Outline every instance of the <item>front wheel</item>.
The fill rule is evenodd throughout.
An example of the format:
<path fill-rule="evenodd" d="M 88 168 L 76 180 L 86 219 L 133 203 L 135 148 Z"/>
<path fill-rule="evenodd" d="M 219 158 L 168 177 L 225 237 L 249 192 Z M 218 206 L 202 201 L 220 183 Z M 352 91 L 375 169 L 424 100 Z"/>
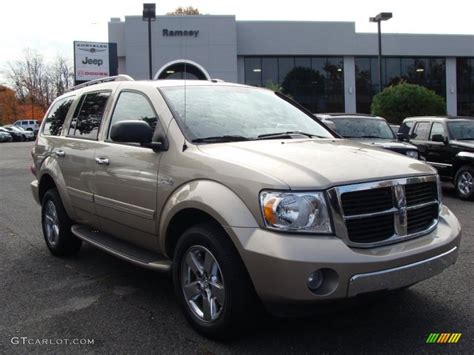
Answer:
<path fill-rule="evenodd" d="M 68 216 L 65 210 L 57 190 L 55 189 L 50 189 L 45 194 L 42 201 L 42 224 L 43 232 L 47 247 L 54 256 L 67 256 L 72 255 L 78 252 L 83 242 L 71 233 L 71 227 L 73 223 Z"/>
<path fill-rule="evenodd" d="M 213 338 L 229 338 L 239 333 L 245 325 L 250 326 L 250 319 L 254 317 L 258 308 L 255 293 L 246 270 L 234 246 L 223 230 L 211 224 L 203 224 L 192 227 L 185 231 L 178 241 L 174 254 L 173 267 L 173 278 L 175 291 L 183 311 L 190 324 L 200 333 Z"/>
<path fill-rule="evenodd" d="M 474 168 L 470 166 L 463 166 L 457 171 L 455 179 L 455 187 L 457 195 L 462 199 L 467 200 L 474 200 Z"/>

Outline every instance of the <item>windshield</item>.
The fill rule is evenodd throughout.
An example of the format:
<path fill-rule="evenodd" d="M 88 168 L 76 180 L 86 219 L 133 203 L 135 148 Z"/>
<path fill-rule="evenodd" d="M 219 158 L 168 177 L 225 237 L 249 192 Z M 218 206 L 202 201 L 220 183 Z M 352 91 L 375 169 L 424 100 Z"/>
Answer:
<path fill-rule="evenodd" d="M 448 126 L 450 134 L 452 139 L 459 140 L 474 140 L 474 120 L 470 121 L 462 121 L 448 122 Z"/>
<path fill-rule="evenodd" d="M 395 138 L 394 134 L 387 122 L 383 120 L 359 117 L 355 118 L 346 118 L 339 117 L 329 119 L 334 122 L 336 127 L 336 131 L 344 137 L 347 138 L 370 138 L 393 139 Z"/>
<path fill-rule="evenodd" d="M 239 137 L 243 139 L 256 139 L 263 135 L 290 132 L 301 132 L 311 136 L 333 138 L 331 133 L 301 110 L 279 97 L 272 91 L 254 88 L 230 86 L 188 86 L 185 94 L 184 87 L 166 87 L 161 89 L 169 104 L 179 116 L 180 120 L 193 140 L 211 137 Z M 184 105 L 186 96 L 186 110 Z"/>

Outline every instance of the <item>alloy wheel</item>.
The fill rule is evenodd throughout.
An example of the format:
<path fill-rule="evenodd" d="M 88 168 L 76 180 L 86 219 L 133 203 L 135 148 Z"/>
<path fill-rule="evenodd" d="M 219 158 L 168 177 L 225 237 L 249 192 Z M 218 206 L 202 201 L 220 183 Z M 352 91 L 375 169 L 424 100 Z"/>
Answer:
<path fill-rule="evenodd" d="M 49 200 L 46 204 L 45 209 L 45 213 L 43 222 L 47 240 L 50 245 L 53 246 L 57 245 L 59 234 L 59 221 L 55 205 L 53 201 Z"/>
<path fill-rule="evenodd" d="M 193 246 L 185 252 L 182 262 L 181 273 L 181 286 L 186 302 L 195 316 L 200 320 L 206 322 L 213 322 L 217 320 L 222 313 L 224 308 L 226 295 L 224 285 L 224 280 L 220 266 L 213 254 L 206 248 L 202 246 Z"/>
<path fill-rule="evenodd" d="M 468 195 L 472 192 L 473 186 L 473 180 L 474 180 L 472 175 L 469 171 L 465 171 L 461 173 L 459 177 L 457 186 L 459 191 L 462 195 Z"/>

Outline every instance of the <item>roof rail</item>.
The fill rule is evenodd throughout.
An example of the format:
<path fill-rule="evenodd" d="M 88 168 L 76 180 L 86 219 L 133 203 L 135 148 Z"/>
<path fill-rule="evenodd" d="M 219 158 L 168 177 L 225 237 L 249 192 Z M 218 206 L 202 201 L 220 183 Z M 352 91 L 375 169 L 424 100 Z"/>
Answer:
<path fill-rule="evenodd" d="M 93 85 L 103 83 L 115 81 L 131 81 L 135 80 L 133 78 L 129 76 L 124 74 L 120 74 L 120 75 L 102 78 L 89 81 L 86 82 L 75 86 L 69 89 L 68 91 L 72 91 L 76 90 Z"/>

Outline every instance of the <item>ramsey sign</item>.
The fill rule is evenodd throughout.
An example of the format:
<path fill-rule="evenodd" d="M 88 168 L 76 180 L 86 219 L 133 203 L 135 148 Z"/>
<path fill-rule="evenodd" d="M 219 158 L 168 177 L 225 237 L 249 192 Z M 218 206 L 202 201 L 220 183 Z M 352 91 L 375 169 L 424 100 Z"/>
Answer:
<path fill-rule="evenodd" d="M 74 56 L 75 78 L 75 82 L 78 83 L 110 76 L 117 75 L 117 47 L 115 43 L 90 42 L 74 41 Z"/>

